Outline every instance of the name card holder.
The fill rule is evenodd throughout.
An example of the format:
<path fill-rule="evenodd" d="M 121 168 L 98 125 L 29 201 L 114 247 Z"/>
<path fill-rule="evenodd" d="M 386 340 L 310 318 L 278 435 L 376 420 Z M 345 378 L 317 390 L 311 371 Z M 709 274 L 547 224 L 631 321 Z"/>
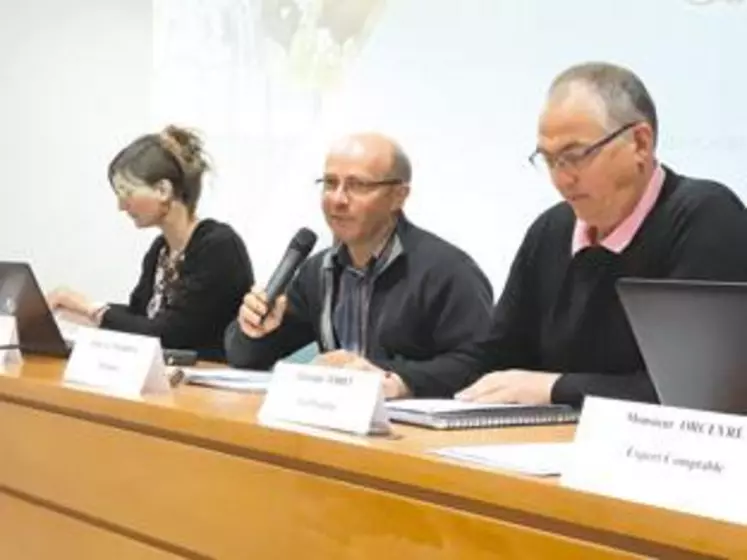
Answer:
<path fill-rule="evenodd" d="M 389 434 L 391 429 L 384 403 L 381 377 L 376 373 L 310 365 L 289 364 L 280 362 L 274 369 L 269 387 L 258 416 L 263 423 L 291 422 L 363 435 L 372 434 Z"/>
<path fill-rule="evenodd" d="M 739 524 L 747 524 L 747 504 L 744 481 L 747 470 L 747 417 L 718 413 L 591 397 L 587 397 L 577 429 L 571 455 L 561 478 L 561 484 L 566 487 Z"/>
<path fill-rule="evenodd" d="M 158 338 L 98 329 L 83 329 L 79 333 L 64 373 L 64 381 L 71 384 L 100 389 L 107 392 L 122 396 L 135 397 L 151 393 L 169 393 L 171 388 L 166 372 L 161 345 Z"/>
<path fill-rule="evenodd" d="M 22 363 L 22 356 L 19 347 L 19 341 L 16 320 L 14 316 L 10 315 L 0 315 L 0 372 L 4 372 L 8 366 L 12 366 Z"/>

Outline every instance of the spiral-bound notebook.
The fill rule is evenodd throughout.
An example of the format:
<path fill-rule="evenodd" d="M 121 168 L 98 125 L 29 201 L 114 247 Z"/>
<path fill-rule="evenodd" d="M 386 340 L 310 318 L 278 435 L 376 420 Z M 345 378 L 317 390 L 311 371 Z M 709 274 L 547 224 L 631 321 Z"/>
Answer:
<path fill-rule="evenodd" d="M 454 429 L 482 428 L 571 423 L 578 421 L 580 411 L 568 406 L 555 404 L 534 406 L 515 404 L 482 404 L 463 402 L 450 399 L 408 399 L 387 402 L 388 415 L 391 421 L 445 430 Z"/>

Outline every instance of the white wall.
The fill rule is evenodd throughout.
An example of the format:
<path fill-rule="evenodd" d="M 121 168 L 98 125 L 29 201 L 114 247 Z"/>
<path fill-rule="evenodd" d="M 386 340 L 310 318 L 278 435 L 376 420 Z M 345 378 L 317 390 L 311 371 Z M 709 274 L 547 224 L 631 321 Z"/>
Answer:
<path fill-rule="evenodd" d="M 550 78 L 569 64 L 592 59 L 620 62 L 635 69 L 648 85 L 661 111 L 661 158 L 682 172 L 722 179 L 747 198 L 746 77 L 742 58 L 747 49 L 747 4 L 742 0 L 409 0 L 355 0 L 380 6 L 380 12 L 360 49 L 341 65 L 337 84 L 327 83 L 337 60 L 322 29 L 310 27 L 297 35 L 289 57 L 261 31 L 257 0 L 154 0 L 153 8 L 147 0 L 27 0 L 20 2 L 0 1 L 0 158 L 4 165 L 3 203 L 0 207 L 0 255 L 4 258 L 30 258 L 47 287 L 61 281 L 85 288 L 97 297 L 124 298 L 137 274 L 142 251 L 153 233 L 137 233 L 117 210 L 104 176 L 105 166 L 114 151 L 137 134 L 171 120 L 203 129 L 218 169 L 200 212 L 230 221 L 244 235 L 260 279 L 267 278 L 292 234 L 304 224 L 325 232 L 313 179 L 320 173 L 324 146 L 333 137 L 352 130 L 377 129 L 397 137 L 412 156 L 416 174 L 408 212 L 413 220 L 470 250 L 500 289 L 525 227 L 558 196 L 525 162 L 535 143 L 536 115 Z M 318 6 L 318 0 L 295 0 L 300 8 Z M 156 21 L 151 45 L 151 8 Z"/>
<path fill-rule="evenodd" d="M 125 217 L 116 212 L 116 202 L 106 181 L 106 166 L 118 148 L 148 127 L 149 114 L 152 38 L 151 0 L 0 0 L 0 160 L 2 167 L 0 214 L 0 259 L 30 260 L 45 290 L 65 282 L 86 291 L 95 297 L 126 297 L 139 271 L 140 258 L 153 232 L 138 234 Z"/>

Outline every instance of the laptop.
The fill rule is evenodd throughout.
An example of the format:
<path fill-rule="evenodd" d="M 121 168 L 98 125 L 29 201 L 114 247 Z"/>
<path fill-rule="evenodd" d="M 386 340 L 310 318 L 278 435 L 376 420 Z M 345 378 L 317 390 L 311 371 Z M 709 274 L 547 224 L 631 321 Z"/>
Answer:
<path fill-rule="evenodd" d="M 22 353 L 44 355 L 65 358 L 69 357 L 75 344 L 75 328 L 88 328 L 59 322 L 52 313 L 29 264 L 20 262 L 0 262 L 0 314 L 15 315 L 18 332 L 19 348 Z M 183 349 L 162 349 L 165 365 L 190 366 L 197 364 L 198 354 L 195 350 Z M 66 332 L 61 331 L 61 326 L 67 326 Z"/>
<path fill-rule="evenodd" d="M 18 332 L 19 347 L 22 353 L 46 355 L 67 358 L 71 351 L 71 345 L 65 341 L 35 277 L 28 263 L 16 262 L 0 262 L 0 314 L 15 315 Z"/>
<path fill-rule="evenodd" d="M 747 283 L 728 283 L 703 281 L 634 279 L 621 279 L 617 285 L 618 293 L 654 386 L 662 405 L 740 414 L 747 414 Z"/>

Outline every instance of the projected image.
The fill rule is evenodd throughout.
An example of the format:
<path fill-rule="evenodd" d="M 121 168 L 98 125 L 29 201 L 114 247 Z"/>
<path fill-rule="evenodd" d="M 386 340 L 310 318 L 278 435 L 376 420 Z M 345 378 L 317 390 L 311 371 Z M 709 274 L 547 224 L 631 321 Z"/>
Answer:
<path fill-rule="evenodd" d="M 262 77 L 262 94 L 255 97 L 256 118 L 247 126 L 263 136 L 261 144 L 262 158 L 261 164 L 267 177 L 281 185 L 302 185 L 308 179 L 298 158 L 303 159 L 304 150 L 315 144 L 326 103 L 342 86 L 352 66 L 360 61 L 367 42 L 380 24 L 387 0 L 257 0 L 252 3 L 254 18 L 254 60 L 260 72 L 249 78 Z"/>
<path fill-rule="evenodd" d="M 281 48 L 285 56 L 283 62 L 289 77 L 301 85 L 317 89 L 333 86 L 339 81 L 346 66 L 358 53 L 373 29 L 384 6 L 386 0 L 262 0 L 260 21 L 261 35 Z"/>
<path fill-rule="evenodd" d="M 154 0 L 154 114 L 158 122 L 187 120 L 217 140 L 210 140 L 213 146 L 220 143 L 220 137 L 251 135 L 264 138 L 259 147 L 268 152 L 257 156 L 264 166 L 278 155 L 285 161 L 296 150 L 293 146 L 309 141 L 309 134 L 316 129 L 326 95 L 338 89 L 352 63 L 359 60 L 364 47 L 379 23 L 387 0 Z M 245 145 L 244 154 L 251 150 Z"/>

